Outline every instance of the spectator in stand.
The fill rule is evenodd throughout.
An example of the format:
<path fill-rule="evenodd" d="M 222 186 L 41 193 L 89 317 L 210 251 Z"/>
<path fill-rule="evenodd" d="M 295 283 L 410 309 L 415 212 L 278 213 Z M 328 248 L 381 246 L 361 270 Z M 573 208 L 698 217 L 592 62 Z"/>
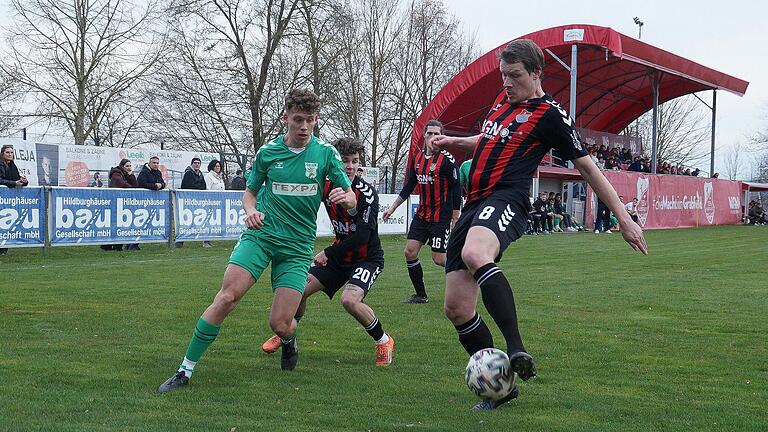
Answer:
<path fill-rule="evenodd" d="M 533 214 L 532 214 L 534 225 L 534 233 L 540 233 L 551 234 L 551 226 L 547 208 L 547 192 L 541 192 L 538 197 L 533 203 Z"/>
<path fill-rule="evenodd" d="M 201 165 L 201 159 L 193 156 L 190 166 L 186 168 L 183 178 L 182 177 L 181 189 L 187 189 L 206 190 L 206 184 L 204 176 L 200 169 Z M 175 248 L 182 247 L 184 243 L 179 241 L 175 242 Z"/>
<path fill-rule="evenodd" d="M 221 164 L 218 160 L 214 160 L 210 161 L 208 165 L 208 172 L 204 176 L 206 186 L 206 190 L 225 190 L 225 183 L 222 175 L 221 174 Z"/>
<path fill-rule="evenodd" d="M 647 173 L 651 173 L 651 168 L 652 168 L 650 160 L 648 160 L 647 158 L 643 160 L 643 167 L 642 172 Z"/>
<path fill-rule="evenodd" d="M 625 208 L 633 221 L 638 224 L 637 207 L 638 202 L 637 198 L 633 198 L 633 200 L 629 202 L 625 205 Z"/>
<path fill-rule="evenodd" d="M 550 192 L 547 198 L 547 214 L 552 216 L 551 217 L 552 222 L 551 229 L 554 232 L 562 232 L 564 231 L 560 228 L 560 224 L 563 218 L 563 214 L 559 214 L 554 210 L 555 192 Z"/>
<path fill-rule="evenodd" d="M 557 218 L 558 214 L 561 218 L 561 222 L 565 227 L 560 227 L 560 231 L 565 231 L 574 232 L 578 230 L 574 225 L 574 221 L 572 220 L 572 216 L 567 212 L 560 193 L 556 193 L 554 197 L 553 206 L 553 211 Z"/>
<path fill-rule="evenodd" d="M 766 218 L 765 211 L 760 200 L 754 200 L 750 201 L 748 215 L 749 223 L 755 225 L 762 225 L 766 223 Z"/>
<path fill-rule="evenodd" d="M 605 161 L 603 157 L 599 157 L 598 160 L 597 165 L 600 170 L 605 169 Z"/>
<path fill-rule="evenodd" d="M 138 184 L 138 187 L 153 190 L 161 190 L 166 188 L 166 184 L 159 169 L 159 158 L 153 155 L 149 160 L 149 162 L 143 165 L 137 180 Z"/>
<path fill-rule="evenodd" d="M 23 187 L 28 185 L 28 180 L 24 176 L 20 174 L 14 161 L 15 157 L 14 149 L 12 145 L 3 145 L 0 151 L 0 185 L 10 188 Z M 0 248 L 0 255 L 6 255 L 8 250 L 7 248 Z"/>
<path fill-rule="evenodd" d="M 110 169 L 109 176 L 109 182 L 108 186 L 111 188 L 138 188 L 138 183 L 136 178 L 132 171 L 132 162 L 128 159 L 122 159 L 117 166 Z M 115 245 L 100 245 L 101 249 L 106 250 L 123 250 L 123 244 L 117 244 Z M 129 244 L 124 247 L 128 250 L 140 250 L 138 244 Z"/>
<path fill-rule="evenodd" d="M 220 161 L 213 159 L 208 163 L 208 172 L 204 176 L 206 186 L 206 190 L 226 190 L 223 176 L 221 174 L 221 170 L 222 170 Z M 211 241 L 203 241 L 203 248 L 210 248 L 214 246 Z"/>
<path fill-rule="evenodd" d="M 642 171 L 642 158 L 639 156 L 635 156 L 634 159 L 628 168 L 628 171 L 633 171 L 638 172 Z"/>
<path fill-rule="evenodd" d="M 0 151 L 0 185 L 6 186 L 10 188 L 23 187 L 28 185 L 28 181 L 25 176 L 21 175 L 14 161 L 15 157 L 14 149 L 12 145 L 3 145 Z"/>
<path fill-rule="evenodd" d="M 695 168 L 691 173 L 690 175 L 695 177 L 699 176 L 700 172 L 699 168 Z"/>
<path fill-rule="evenodd" d="M 594 233 L 597 234 L 603 232 L 611 234 L 610 225 L 611 210 L 597 197 L 596 215 L 595 224 L 595 229 Z"/>
<path fill-rule="evenodd" d="M 596 165 L 598 164 L 599 160 L 598 156 L 597 158 L 597 153 L 594 147 L 592 147 L 589 151 L 589 155 L 590 157 Z"/>
<path fill-rule="evenodd" d="M 103 183 L 100 176 L 100 172 L 96 171 L 93 176 L 93 180 L 89 186 L 95 188 L 99 188 L 103 187 Z"/>
<path fill-rule="evenodd" d="M 711 178 L 717 179 L 718 177 L 719 179 L 719 174 L 718 172 L 714 172 L 716 173 L 712 174 Z"/>
<path fill-rule="evenodd" d="M 195 156 L 191 162 L 190 166 L 186 168 L 183 178 L 182 177 L 181 189 L 189 189 L 206 190 L 206 185 L 204 176 L 200 169 L 201 165 L 201 160 Z"/>
<path fill-rule="evenodd" d="M 682 175 L 690 176 L 691 174 L 691 170 L 688 168 L 686 168 L 684 174 Z"/>
<path fill-rule="evenodd" d="M 621 153 L 620 159 L 621 163 L 626 164 L 630 164 L 633 160 L 632 154 L 629 148 L 624 148 L 622 152 Z"/>
<path fill-rule="evenodd" d="M 238 169 L 236 172 L 236 174 L 233 178 L 231 182 L 231 189 L 234 190 L 245 190 L 246 185 L 242 170 Z"/>

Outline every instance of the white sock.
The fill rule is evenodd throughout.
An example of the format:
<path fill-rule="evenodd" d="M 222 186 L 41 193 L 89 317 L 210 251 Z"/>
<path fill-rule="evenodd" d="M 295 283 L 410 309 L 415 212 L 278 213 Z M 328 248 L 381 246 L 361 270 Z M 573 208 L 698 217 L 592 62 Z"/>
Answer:
<path fill-rule="evenodd" d="M 389 340 L 389 336 L 385 333 L 384 333 L 381 339 L 377 340 L 376 343 L 379 344 L 383 344 L 388 342 Z"/>
<path fill-rule="evenodd" d="M 196 362 L 194 362 L 190 360 L 185 357 L 178 371 L 184 372 L 185 375 L 189 378 L 191 378 Z"/>

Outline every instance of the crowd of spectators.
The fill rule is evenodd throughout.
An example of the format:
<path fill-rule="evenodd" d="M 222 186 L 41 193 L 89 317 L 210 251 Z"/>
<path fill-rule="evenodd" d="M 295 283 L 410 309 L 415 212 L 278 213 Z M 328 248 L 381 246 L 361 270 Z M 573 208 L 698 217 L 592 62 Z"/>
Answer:
<path fill-rule="evenodd" d="M 747 223 L 753 225 L 768 225 L 768 215 L 765 210 L 760 199 L 755 200 L 750 200 L 747 215 Z"/>
<path fill-rule="evenodd" d="M 637 154 L 633 154 L 628 148 L 614 147 L 610 149 L 605 145 L 598 145 L 587 145 L 587 150 L 590 157 L 599 168 L 609 170 L 618 170 L 651 173 L 651 162 L 649 158 Z M 690 176 L 699 176 L 700 170 L 697 168 L 692 169 L 681 165 L 676 165 L 663 160 L 657 162 L 657 174 L 681 175 Z"/>
<path fill-rule="evenodd" d="M 527 234 L 537 235 L 540 234 L 550 234 L 554 232 L 574 232 L 584 230 L 584 227 L 574 220 L 571 215 L 567 213 L 560 193 L 550 192 L 541 192 L 532 205 L 532 211 L 529 212 L 528 227 Z"/>

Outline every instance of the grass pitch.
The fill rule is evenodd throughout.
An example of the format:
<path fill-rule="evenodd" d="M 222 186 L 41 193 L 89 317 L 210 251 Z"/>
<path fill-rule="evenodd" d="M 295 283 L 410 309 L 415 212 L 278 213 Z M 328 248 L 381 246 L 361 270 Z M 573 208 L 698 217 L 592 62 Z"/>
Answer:
<path fill-rule="evenodd" d="M 508 249 L 500 266 L 513 284 L 525 345 L 537 360 L 540 377 L 521 385 L 521 398 L 494 412 L 474 413 L 467 411 L 476 400 L 462 381 L 467 358 L 450 323 L 442 316 L 444 274 L 421 252 L 430 301 L 427 305 L 400 305 L 412 292 L 402 256 L 403 236 L 384 237 L 386 267 L 367 300 L 396 341 L 394 363 L 389 369 L 374 368 L 374 343 L 338 303 L 318 294 L 312 298 L 301 326 L 299 367 L 292 374 L 279 371 L 279 354 L 263 355 L 259 345 L 270 335 L 267 320 L 271 294 L 266 273 L 224 324 L 220 336 L 198 364 L 191 385 L 183 391 L 162 395 L 154 393 L 158 385 L 172 374 L 182 358 L 196 319 L 217 291 L 232 243 L 217 242 L 214 249 L 202 249 L 198 242 L 173 251 L 162 245 L 146 245 L 141 252 L 105 252 L 95 247 L 58 248 L 42 253 L 38 250 L 11 250 L 0 262 L 0 430 L 103 431 L 157 431 L 180 430 L 221 431 L 354 431 L 451 430 L 638 431 L 665 430 L 768 431 L 768 324 L 767 229 L 735 226 L 646 232 L 651 255 L 646 258 L 632 251 L 618 235 L 568 234 L 523 238 Z M 480 306 L 498 345 L 504 348 L 501 335 Z"/>

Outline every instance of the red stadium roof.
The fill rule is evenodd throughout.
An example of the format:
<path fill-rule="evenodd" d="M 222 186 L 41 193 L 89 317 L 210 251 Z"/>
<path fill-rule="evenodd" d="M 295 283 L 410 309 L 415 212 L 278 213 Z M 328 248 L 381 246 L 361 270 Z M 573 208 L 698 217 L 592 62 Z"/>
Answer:
<path fill-rule="evenodd" d="M 622 34 L 608 27 L 575 24 L 546 29 L 520 37 L 533 40 L 544 50 L 548 49 L 566 64 L 571 64 L 571 45 L 578 44 L 576 109 L 575 116 L 577 126 L 598 131 L 618 133 L 639 116 L 653 108 L 652 82 L 654 74 L 660 73 L 659 104 L 683 95 L 706 90 L 724 90 L 742 96 L 745 92 L 749 83 Z M 440 119 L 450 134 L 475 134 L 502 85 L 496 54 L 506 43 L 480 57 L 454 77 L 425 108 L 414 124 L 412 139 L 412 147 L 421 145 L 424 126 L 429 119 Z M 565 108 L 570 108 L 570 72 L 545 51 L 546 64 L 542 79 L 542 88 Z"/>

